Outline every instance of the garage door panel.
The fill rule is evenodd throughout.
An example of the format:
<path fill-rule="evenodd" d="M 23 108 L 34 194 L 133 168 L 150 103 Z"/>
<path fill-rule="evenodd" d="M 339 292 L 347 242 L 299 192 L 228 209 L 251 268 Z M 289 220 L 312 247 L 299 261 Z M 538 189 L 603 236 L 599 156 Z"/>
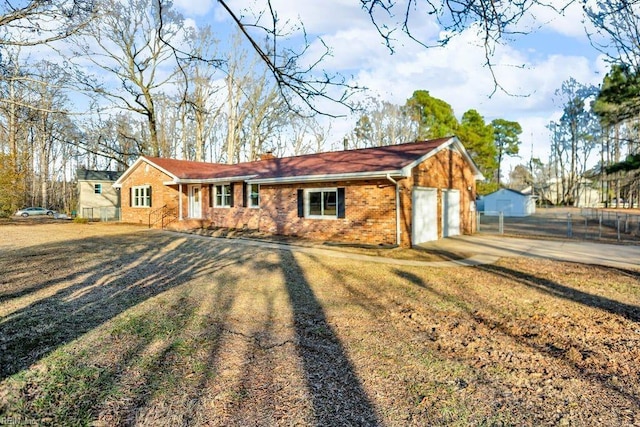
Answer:
<path fill-rule="evenodd" d="M 460 235 L 460 192 L 457 190 L 443 190 L 442 199 L 442 219 L 443 237 L 447 237 Z"/>
<path fill-rule="evenodd" d="M 412 243 L 415 244 L 436 240 L 438 239 L 437 200 L 437 190 L 433 188 L 417 187 L 413 189 L 413 210 L 412 233 Z"/>

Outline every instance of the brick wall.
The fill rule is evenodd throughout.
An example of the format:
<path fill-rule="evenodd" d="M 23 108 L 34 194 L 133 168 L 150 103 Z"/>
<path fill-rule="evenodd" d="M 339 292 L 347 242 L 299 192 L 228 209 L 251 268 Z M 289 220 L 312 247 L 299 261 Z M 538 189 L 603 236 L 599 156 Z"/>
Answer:
<path fill-rule="evenodd" d="M 208 220 L 210 225 L 217 227 L 239 229 L 258 229 L 259 225 L 260 209 L 245 206 L 247 203 L 243 188 L 243 182 L 235 182 L 233 185 L 233 193 L 234 207 L 213 207 L 214 194 L 210 185 L 203 186 L 203 217 Z"/>
<path fill-rule="evenodd" d="M 370 244 L 396 244 L 396 218 L 395 185 L 384 179 L 361 181 L 347 181 L 307 184 L 260 185 L 260 209 L 245 207 L 243 185 L 239 182 L 234 184 L 234 207 L 211 207 L 211 185 L 202 185 L 202 218 L 198 220 L 188 219 L 188 185 L 183 185 L 181 194 L 176 186 L 164 186 L 170 177 L 145 163 L 141 163 L 122 184 L 122 221 L 133 223 L 148 223 L 150 212 L 164 206 L 178 209 L 180 195 L 183 200 L 183 220 L 172 223 L 173 228 L 205 227 L 210 225 L 218 227 L 241 229 L 255 229 L 272 234 L 298 236 L 322 241 L 355 242 Z M 412 190 L 414 186 L 438 188 L 438 235 L 442 237 L 441 218 L 442 189 L 456 189 L 460 191 L 461 213 L 461 232 L 467 234 L 475 232 L 475 213 L 470 209 L 475 200 L 475 180 L 463 157 L 455 151 L 444 150 L 415 167 L 410 178 L 399 179 L 400 187 L 400 204 L 401 246 L 410 246 L 412 214 Z M 334 188 L 345 187 L 345 218 L 322 219 L 298 218 L 298 189 Z M 151 208 L 134 208 L 130 206 L 130 188 L 135 185 L 149 185 L 153 187 Z"/>
<path fill-rule="evenodd" d="M 163 183 L 172 179 L 169 176 L 144 162 L 141 162 L 122 183 L 121 192 L 121 207 L 122 221 L 127 223 L 148 224 L 149 220 L 149 214 L 165 205 L 170 208 L 178 208 L 178 193 L 177 188 L 166 187 Z M 152 188 L 151 199 L 151 208 L 143 207 L 132 207 L 130 199 L 131 197 L 131 188 L 134 186 L 150 185 Z"/>
<path fill-rule="evenodd" d="M 316 240 L 340 242 L 353 242 L 369 244 L 395 244 L 395 187 L 387 180 L 369 180 L 371 181 L 333 182 L 315 184 L 293 185 L 261 186 L 260 192 L 261 200 L 261 213 L 259 221 L 259 229 L 267 233 L 300 236 Z M 345 218 L 327 219 L 298 218 L 298 189 L 323 188 L 338 188 L 345 187 Z"/>

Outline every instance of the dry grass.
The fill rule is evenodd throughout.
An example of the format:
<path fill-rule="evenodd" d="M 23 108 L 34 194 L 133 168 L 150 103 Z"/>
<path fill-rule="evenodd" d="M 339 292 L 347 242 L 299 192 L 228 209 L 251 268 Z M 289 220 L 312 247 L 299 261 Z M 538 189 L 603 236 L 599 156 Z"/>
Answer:
<path fill-rule="evenodd" d="M 25 225 L 0 225 L 4 241 L 0 253 L 0 417 L 36 421 L 45 425 L 421 425 L 639 425 L 640 417 L 640 272 L 523 258 L 505 259 L 491 266 L 444 269 L 390 266 L 242 246 L 230 241 L 200 239 L 121 226 L 46 223 Z"/>

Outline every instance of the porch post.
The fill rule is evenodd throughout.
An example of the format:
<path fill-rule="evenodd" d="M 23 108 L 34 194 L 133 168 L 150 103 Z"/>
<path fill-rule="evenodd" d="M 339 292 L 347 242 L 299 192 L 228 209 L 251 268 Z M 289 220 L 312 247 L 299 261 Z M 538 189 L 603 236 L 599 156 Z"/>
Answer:
<path fill-rule="evenodd" d="M 183 198 L 182 189 L 182 185 L 180 182 L 179 187 L 179 220 L 182 221 L 183 219 Z"/>

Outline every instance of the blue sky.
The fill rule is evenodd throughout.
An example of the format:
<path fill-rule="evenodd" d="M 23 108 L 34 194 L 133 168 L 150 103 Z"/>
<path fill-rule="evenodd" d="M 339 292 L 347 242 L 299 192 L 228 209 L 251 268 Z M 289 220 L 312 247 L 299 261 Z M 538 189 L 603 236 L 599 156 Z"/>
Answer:
<path fill-rule="evenodd" d="M 496 47 L 492 60 L 498 81 L 511 95 L 494 90 L 491 74 L 484 63 L 484 52 L 476 32 L 472 29 L 458 36 L 444 48 L 426 49 L 398 34 L 393 55 L 386 48 L 357 0 L 272 0 L 281 20 L 302 21 L 312 41 L 311 55 L 320 53 L 319 43 L 313 39 L 319 35 L 332 50 L 332 56 L 323 64 L 328 70 L 353 77 L 353 82 L 370 88 L 370 93 L 390 102 L 402 105 L 414 90 L 423 89 L 451 104 L 458 118 L 469 109 L 477 109 L 487 122 L 495 118 L 519 121 L 523 127 L 521 158 L 508 161 L 507 169 L 534 156 L 546 161 L 549 153 L 549 137 L 545 125 L 559 118 L 561 106 L 554 99 L 554 93 L 570 76 L 584 84 L 599 84 L 607 70 L 607 66 L 598 52 L 590 46 L 584 30 L 579 4 L 573 4 L 562 17 L 546 9 L 534 9 L 519 25 L 518 30 L 534 30 L 529 34 L 520 36 Z M 197 25 L 210 24 L 222 33 L 228 33 L 231 24 L 214 0 L 175 0 L 174 4 Z M 415 14 L 415 34 L 427 41 L 437 38 L 441 29 L 426 16 Z M 340 140 L 354 123 L 353 117 L 343 120 L 333 120 L 332 127 L 336 140 Z M 263 8 L 263 0 L 234 0 L 231 5 L 238 14 L 243 7 Z M 342 113 L 332 105 L 321 105 L 333 113 Z"/>

